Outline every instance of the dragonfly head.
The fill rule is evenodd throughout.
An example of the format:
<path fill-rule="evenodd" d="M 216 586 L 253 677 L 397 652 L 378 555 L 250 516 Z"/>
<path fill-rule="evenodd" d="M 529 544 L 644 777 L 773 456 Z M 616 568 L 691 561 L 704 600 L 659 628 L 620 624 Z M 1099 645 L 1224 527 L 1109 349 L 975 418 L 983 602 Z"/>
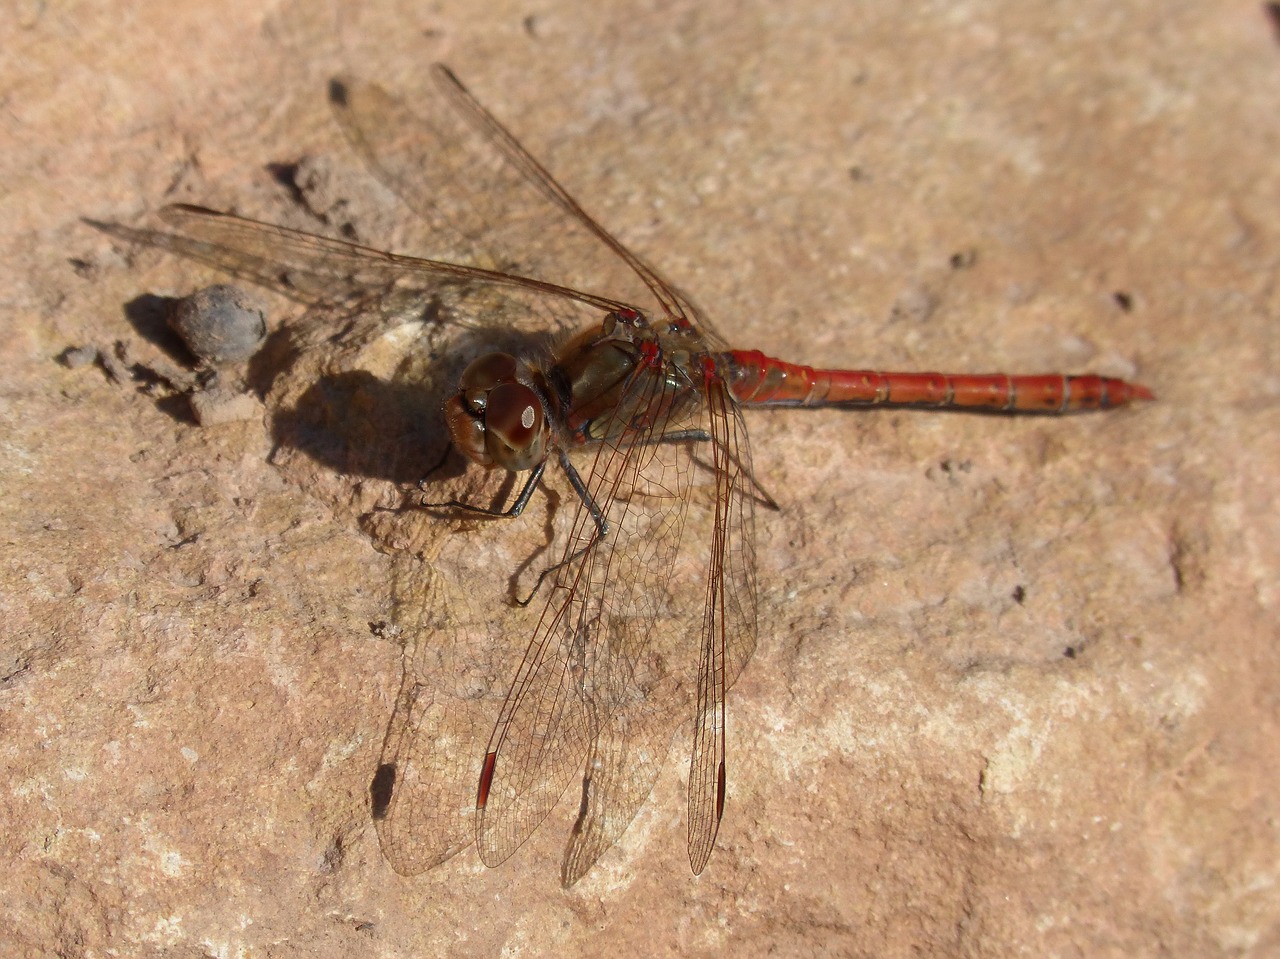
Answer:
<path fill-rule="evenodd" d="M 545 459 L 550 432 L 541 398 L 535 389 L 519 377 L 519 367 L 514 357 L 504 353 L 490 353 L 477 358 L 465 370 L 460 380 L 458 392 L 445 403 L 444 414 L 453 442 L 470 460 L 485 466 L 497 466 L 513 471 L 528 470 Z"/>

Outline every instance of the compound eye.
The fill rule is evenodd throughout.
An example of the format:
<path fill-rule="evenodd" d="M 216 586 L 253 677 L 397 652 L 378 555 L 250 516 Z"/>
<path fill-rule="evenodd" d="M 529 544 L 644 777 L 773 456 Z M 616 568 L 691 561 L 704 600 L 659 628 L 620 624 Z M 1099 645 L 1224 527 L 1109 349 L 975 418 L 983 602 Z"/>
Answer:
<path fill-rule="evenodd" d="M 517 382 L 505 382 L 489 390 L 484 421 L 486 437 L 486 450 L 494 462 L 510 470 L 517 471 L 531 468 L 545 458 L 547 430 L 541 402 L 537 394 L 529 387 Z"/>
<path fill-rule="evenodd" d="M 482 416 L 468 409 L 466 398 L 460 395 L 455 395 L 446 402 L 443 411 L 445 421 L 454 445 L 469 459 L 483 466 L 490 467 L 495 465 L 486 447 L 486 435 Z"/>
<path fill-rule="evenodd" d="M 501 383 L 515 381 L 517 366 L 515 358 L 509 354 L 495 352 L 480 356 L 469 364 L 464 371 L 459 382 L 459 392 L 466 394 L 479 393 L 486 393 Z"/>

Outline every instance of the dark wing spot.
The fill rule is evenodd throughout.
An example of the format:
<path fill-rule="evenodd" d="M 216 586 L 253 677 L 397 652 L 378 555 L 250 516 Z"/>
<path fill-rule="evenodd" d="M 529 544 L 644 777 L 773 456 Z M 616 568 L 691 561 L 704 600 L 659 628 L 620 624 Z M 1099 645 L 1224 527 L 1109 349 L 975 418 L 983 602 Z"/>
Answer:
<path fill-rule="evenodd" d="M 370 784 L 370 791 L 372 814 L 373 819 L 378 820 L 385 819 L 393 794 L 396 777 L 396 767 L 394 763 L 380 764 Z"/>

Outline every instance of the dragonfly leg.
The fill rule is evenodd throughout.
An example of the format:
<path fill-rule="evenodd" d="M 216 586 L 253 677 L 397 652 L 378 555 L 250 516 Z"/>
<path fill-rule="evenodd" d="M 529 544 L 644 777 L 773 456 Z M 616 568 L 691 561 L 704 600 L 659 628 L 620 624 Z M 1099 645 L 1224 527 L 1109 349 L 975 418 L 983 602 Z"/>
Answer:
<path fill-rule="evenodd" d="M 589 511 L 597 528 L 598 538 L 604 537 L 608 532 L 608 525 L 599 507 L 588 491 L 585 484 L 565 451 L 562 449 L 557 452 L 560 464 L 575 491 Z M 578 556 L 576 552 L 570 561 Z M 593 537 L 592 544 L 596 541 Z"/>
<path fill-rule="evenodd" d="M 452 509 L 494 518 L 512 518 L 520 516 L 530 499 L 545 469 L 545 460 L 533 468 L 514 502 L 506 509 L 497 509 L 479 506 L 456 500 L 438 503 L 421 503 L 422 507 L 432 509 Z"/>
<path fill-rule="evenodd" d="M 558 456 L 561 466 L 574 490 L 590 513 L 596 528 L 596 534 L 584 545 L 562 560 L 542 570 L 529 594 L 522 598 L 516 597 L 515 602 L 521 607 L 527 607 L 539 591 L 547 577 L 557 571 L 578 561 L 590 551 L 609 531 L 608 522 L 564 450 L 558 450 Z"/>
<path fill-rule="evenodd" d="M 452 443 L 446 443 L 442 452 L 436 463 L 418 480 L 417 485 L 419 492 L 426 493 L 428 482 L 432 476 L 443 468 L 448 461 L 450 456 L 454 449 Z"/>
<path fill-rule="evenodd" d="M 732 453 L 729 460 L 745 475 L 754 491 L 754 498 L 764 507 L 778 512 L 781 508 L 776 500 L 763 486 L 752 470 L 744 465 L 736 453 Z M 710 434 L 700 430 L 680 431 L 689 436 L 678 433 L 667 434 L 676 439 L 702 439 L 711 440 Z M 716 470 L 716 466 L 700 457 L 695 457 L 696 462 L 703 468 L 711 472 Z"/>
<path fill-rule="evenodd" d="M 775 511 L 780 511 L 781 507 L 776 500 L 762 485 L 751 469 L 745 467 L 742 471 L 755 491 L 756 500 L 766 508 Z M 734 462 L 742 466 L 735 455 Z"/>

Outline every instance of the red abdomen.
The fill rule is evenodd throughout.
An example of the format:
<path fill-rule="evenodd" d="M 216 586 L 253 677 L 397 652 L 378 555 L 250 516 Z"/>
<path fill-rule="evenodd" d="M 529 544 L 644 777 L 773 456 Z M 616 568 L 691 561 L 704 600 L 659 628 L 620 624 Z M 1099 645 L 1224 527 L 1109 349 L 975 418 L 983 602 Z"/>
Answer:
<path fill-rule="evenodd" d="M 745 406 L 905 406 L 941 409 L 980 409 L 1004 412 L 1054 414 L 1119 407 L 1135 401 L 1155 398 L 1148 388 L 1119 379 L 1091 375 L 1046 374 L 1042 375 L 966 374 L 825 370 L 788 363 L 755 351 L 734 351 L 717 355 L 715 361 L 738 401 Z"/>

